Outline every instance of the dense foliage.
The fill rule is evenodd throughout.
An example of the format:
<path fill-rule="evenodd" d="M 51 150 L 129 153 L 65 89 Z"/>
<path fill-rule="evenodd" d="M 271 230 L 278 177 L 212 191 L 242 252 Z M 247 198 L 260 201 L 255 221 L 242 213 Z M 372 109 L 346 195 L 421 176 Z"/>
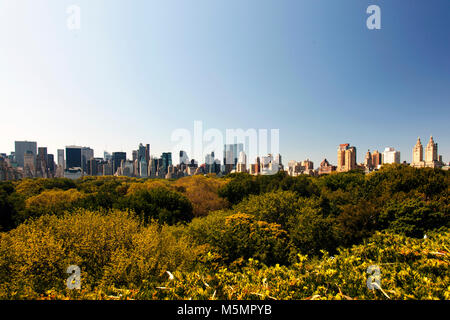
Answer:
<path fill-rule="evenodd" d="M 223 178 L 211 176 L 196 176 L 173 180 L 141 179 L 121 177 L 87 177 L 74 181 L 67 179 L 30 179 L 0 183 L 0 299 L 66 298 L 79 299 L 138 298 L 149 299 L 450 299 L 449 172 L 436 169 L 417 169 L 400 165 L 392 165 L 367 175 L 357 171 L 316 177 L 291 177 L 281 173 L 271 176 L 253 176 L 246 174 L 233 174 Z M 82 290 L 70 290 L 66 288 L 68 265 L 78 265 L 82 272 Z M 377 265 L 381 270 L 381 290 L 369 290 L 366 285 L 367 267 Z"/>

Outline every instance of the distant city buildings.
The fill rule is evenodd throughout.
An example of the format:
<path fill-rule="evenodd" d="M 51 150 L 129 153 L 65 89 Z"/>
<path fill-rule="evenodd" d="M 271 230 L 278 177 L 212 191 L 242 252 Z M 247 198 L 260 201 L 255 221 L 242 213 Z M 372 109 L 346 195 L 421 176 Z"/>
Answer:
<path fill-rule="evenodd" d="M 296 176 L 304 174 L 311 175 L 315 175 L 316 173 L 313 162 L 308 159 L 301 162 L 293 161 L 289 161 L 287 171 L 290 176 Z"/>
<path fill-rule="evenodd" d="M 314 168 L 314 163 L 308 159 L 301 161 L 288 161 L 286 168 L 282 165 L 282 156 L 278 154 L 260 155 L 251 161 L 245 152 L 243 144 L 224 144 L 223 164 L 215 156 L 214 151 L 206 155 L 203 163 L 190 158 L 184 150 L 179 151 L 179 164 L 173 165 L 171 152 L 163 152 L 160 157 L 150 155 L 150 145 L 140 143 L 137 148 L 131 152 L 131 160 L 127 158 L 126 152 L 103 152 L 103 158 L 95 158 L 93 148 L 77 146 L 68 146 L 64 149 L 57 149 L 57 165 L 53 154 L 48 154 L 47 147 L 41 146 L 37 147 L 37 143 L 30 141 L 15 141 L 15 151 L 8 154 L 0 153 L 0 181 L 40 177 L 40 178 L 63 177 L 75 179 L 85 176 L 124 176 L 142 178 L 176 179 L 186 176 L 212 174 L 220 176 L 232 173 L 247 173 L 253 175 L 271 175 L 284 170 L 289 176 L 331 174 L 335 172 L 345 172 L 357 169 L 367 173 L 380 169 L 383 164 L 400 164 L 400 152 L 391 147 L 385 148 L 383 152 L 368 150 L 364 157 L 364 161 L 358 165 L 356 161 L 356 148 L 347 143 L 339 145 L 337 152 L 337 165 L 333 165 L 326 158 L 321 162 L 318 168 Z M 438 145 L 431 136 L 425 150 L 419 137 L 413 149 L 413 159 L 411 166 L 418 168 L 430 167 L 448 170 L 449 166 L 442 162 L 442 156 L 438 156 Z"/>

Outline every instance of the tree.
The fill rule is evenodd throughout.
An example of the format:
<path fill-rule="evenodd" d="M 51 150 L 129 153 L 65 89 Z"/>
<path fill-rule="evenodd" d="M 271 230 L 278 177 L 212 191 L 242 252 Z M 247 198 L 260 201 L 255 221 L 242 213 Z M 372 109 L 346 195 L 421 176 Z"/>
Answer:
<path fill-rule="evenodd" d="M 147 223 L 154 219 L 161 223 L 174 224 L 180 222 L 188 222 L 192 220 L 193 216 L 193 210 L 192 205 L 186 197 L 174 191 L 161 187 L 150 189 L 151 190 L 140 190 L 130 195 L 126 196 L 122 202 L 119 202 L 118 206 L 123 209 L 131 209 L 143 219 Z"/>

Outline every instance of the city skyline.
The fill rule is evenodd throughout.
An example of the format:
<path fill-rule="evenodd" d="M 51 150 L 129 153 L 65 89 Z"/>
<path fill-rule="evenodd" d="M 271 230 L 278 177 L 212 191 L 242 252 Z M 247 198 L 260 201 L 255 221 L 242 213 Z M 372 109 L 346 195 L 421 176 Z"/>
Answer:
<path fill-rule="evenodd" d="M 81 11 L 81 30 L 68 30 L 66 8 L 73 2 L 49 0 L 40 5 L 28 0 L 3 2 L 0 6 L 0 75 L 2 126 L 1 152 L 13 152 L 15 140 L 32 140 L 47 146 L 49 154 L 57 155 L 57 149 L 69 145 L 89 145 L 99 157 L 104 150 L 131 152 L 135 147 L 135 141 L 151 141 L 154 154 L 171 151 L 171 133 L 178 128 L 192 129 L 194 120 L 203 120 L 206 128 L 216 128 L 224 132 L 226 128 L 276 128 L 280 130 L 280 152 L 285 159 L 311 159 L 316 165 L 324 159 L 337 164 L 336 146 L 347 142 L 357 147 L 357 163 L 364 162 L 365 151 L 392 147 L 401 152 L 402 159 L 412 163 L 411 144 L 419 136 L 425 140 L 431 135 L 439 138 L 439 150 L 445 160 L 450 158 L 450 132 L 448 128 L 450 93 L 450 44 L 447 33 L 450 28 L 450 13 L 447 0 L 437 0 L 432 3 L 408 1 L 397 2 L 377 0 L 382 12 L 381 30 L 367 30 L 367 8 L 374 1 L 295 1 L 269 2 L 232 0 L 224 2 L 199 0 L 195 7 L 189 1 L 169 2 L 147 1 L 128 6 L 118 1 L 77 1 Z"/>
<path fill-rule="evenodd" d="M 33 144 L 36 150 L 40 147 L 44 147 L 48 150 L 48 154 L 54 154 L 57 161 L 59 150 L 72 147 L 81 148 L 86 148 L 92 150 L 92 158 L 104 158 L 106 153 L 126 153 L 126 159 L 131 159 L 134 152 L 139 151 L 134 148 L 128 151 L 118 150 L 97 150 L 87 143 L 88 144 L 74 145 L 69 144 L 58 147 L 53 152 L 45 144 L 41 145 L 37 140 L 14 140 L 15 149 L 7 152 L 4 150 L 0 150 L 0 154 L 3 153 L 8 155 L 17 150 L 17 142 L 24 142 L 29 144 Z M 407 150 L 405 157 L 405 153 L 400 151 L 398 147 L 389 144 L 388 146 L 374 147 L 363 150 L 358 146 L 353 146 L 349 148 L 355 148 L 355 156 L 354 163 L 357 164 L 364 163 L 367 151 L 371 152 L 376 151 L 382 153 L 388 149 L 392 149 L 400 153 L 400 162 L 413 163 L 414 161 L 414 152 L 411 152 L 411 145 L 408 152 Z M 287 163 L 289 161 L 300 161 L 307 159 L 317 164 L 321 162 L 325 159 L 331 163 L 336 164 L 340 162 L 339 157 L 335 152 L 327 151 L 327 153 L 323 153 L 323 156 L 317 160 L 307 155 L 294 159 L 283 156 Z M 168 152 L 172 153 L 172 146 L 169 146 L 161 152 L 149 152 L 150 157 L 155 157 Z M 203 163 L 204 159 L 201 160 L 194 158 L 185 151 L 180 149 L 176 152 L 183 152 L 189 159 L 193 159 L 200 163 Z M 450 158 L 442 154 L 441 149 L 441 145 L 439 142 L 439 155 L 443 158 L 445 163 Z M 179 164 L 179 157 L 174 157 L 173 164 Z M 237 163 L 237 158 L 241 150 L 233 152 L 236 156 L 235 162 Z M 226 156 L 226 150 L 224 150 L 223 157 L 224 159 L 220 160 L 222 164 Z M 248 159 L 248 163 L 254 163 L 256 159 Z M 344 144 L 337 144 L 339 150 L 339 145 L 349 147 L 348 143 Z M 267 155 L 263 153 L 264 154 L 258 154 L 259 157 Z M 416 140 L 422 138 L 416 136 Z M 226 144 L 225 149 L 229 146 L 232 146 Z M 280 150 L 279 154 L 284 155 Z M 430 134 L 430 138 L 434 137 Z M 326 156 L 332 154 L 334 156 Z M 248 153 L 245 154 L 248 158 Z"/>
<path fill-rule="evenodd" d="M 17 179 L 21 177 L 70 177 L 74 179 L 86 175 L 121 175 L 148 178 L 178 178 L 189 175 L 213 173 L 222 174 L 233 172 L 246 172 L 252 174 L 274 174 L 280 170 L 286 171 L 289 175 L 294 176 L 302 174 L 314 175 L 335 172 L 344 172 L 356 169 L 361 169 L 368 173 L 378 169 L 384 164 L 401 163 L 420 168 L 427 167 L 448 169 L 448 165 L 438 150 L 438 145 L 431 135 L 424 152 L 424 148 L 419 136 L 412 150 L 413 162 L 401 161 L 401 153 L 393 147 L 386 147 L 381 153 L 377 150 L 366 151 L 363 163 L 356 160 L 357 148 L 348 143 L 340 144 L 337 150 L 337 162 L 335 166 L 324 157 L 319 166 L 314 167 L 314 162 L 307 158 L 303 160 L 288 160 L 286 165 L 282 160 L 282 155 L 278 153 L 259 154 L 253 160 L 247 157 L 246 151 L 249 147 L 244 143 L 224 144 L 223 154 L 218 154 L 213 151 L 205 154 L 202 159 L 190 158 L 186 151 L 180 150 L 174 153 L 175 157 L 173 162 L 172 152 L 163 152 L 160 157 L 154 155 L 151 150 L 150 144 L 139 143 L 138 148 L 131 152 L 131 159 L 126 152 L 104 152 L 102 157 L 95 157 L 93 148 L 82 146 L 67 146 L 63 149 L 58 149 L 55 163 L 55 155 L 48 153 L 47 147 L 38 146 L 37 141 L 15 141 L 15 151 L 8 154 L 0 152 L 0 179 Z M 20 168 L 18 172 L 15 168 Z M 177 153 L 179 157 L 177 162 Z"/>

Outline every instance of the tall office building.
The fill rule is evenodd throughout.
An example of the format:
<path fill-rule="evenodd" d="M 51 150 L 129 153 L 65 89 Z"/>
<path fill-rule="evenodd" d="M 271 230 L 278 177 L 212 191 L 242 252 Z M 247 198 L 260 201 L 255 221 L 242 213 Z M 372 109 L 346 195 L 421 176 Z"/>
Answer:
<path fill-rule="evenodd" d="M 134 161 L 132 162 L 137 161 L 138 157 L 138 150 L 133 150 L 132 153 L 132 161 Z"/>
<path fill-rule="evenodd" d="M 138 150 L 138 153 L 137 158 L 139 162 L 143 159 L 145 159 L 147 162 L 147 158 L 146 154 L 147 148 L 141 143 L 140 143 L 137 152 Z"/>
<path fill-rule="evenodd" d="M 38 149 L 38 153 L 36 159 L 36 170 L 39 177 L 44 177 L 45 179 L 48 175 L 48 163 L 47 165 L 48 159 L 47 148 L 45 147 L 39 147 Z"/>
<path fill-rule="evenodd" d="M 147 164 L 151 163 L 150 162 L 150 145 L 148 144 L 146 144 L 145 149 L 145 156 Z"/>
<path fill-rule="evenodd" d="M 60 166 L 63 170 L 65 169 L 65 165 L 64 150 L 63 149 L 59 149 L 57 150 L 57 154 L 58 166 Z"/>
<path fill-rule="evenodd" d="M 244 151 L 244 146 L 241 142 L 236 144 L 225 144 L 224 147 L 224 162 L 225 172 L 228 173 L 235 169 L 238 162 L 238 159 L 240 152 Z"/>
<path fill-rule="evenodd" d="M 47 157 L 47 167 L 49 175 L 49 177 L 54 177 L 56 171 L 55 167 L 54 156 L 53 154 L 48 154 Z"/>
<path fill-rule="evenodd" d="M 24 164 L 23 169 L 24 177 L 32 178 L 36 176 L 36 172 L 35 165 L 36 161 L 35 158 L 35 154 L 32 153 L 32 151 L 27 150 L 24 156 Z"/>
<path fill-rule="evenodd" d="M 166 152 L 168 153 L 162 153 L 162 158 L 161 156 L 162 164 L 162 168 L 165 174 L 166 172 L 167 174 L 168 167 L 172 165 L 172 153 L 170 152 Z"/>
<path fill-rule="evenodd" d="M 66 164 L 65 169 L 67 170 L 71 168 L 82 168 L 82 147 L 76 146 L 66 146 Z"/>
<path fill-rule="evenodd" d="M 86 171 L 87 175 L 94 176 L 98 175 L 98 169 L 102 159 L 94 158 L 92 158 L 87 161 L 87 169 Z"/>
<path fill-rule="evenodd" d="M 30 153 L 33 155 L 33 161 L 35 161 L 35 158 L 37 154 L 37 143 L 35 142 L 23 141 L 15 141 L 15 154 L 17 163 L 19 167 L 24 167 L 24 158 L 25 154 Z"/>
<path fill-rule="evenodd" d="M 392 164 L 396 163 L 399 164 L 400 162 L 400 152 L 391 147 L 386 147 L 383 153 L 383 164 Z"/>
<path fill-rule="evenodd" d="M 145 157 L 144 158 L 143 157 L 139 163 L 138 161 L 139 171 L 140 177 L 144 178 L 148 177 L 148 164 Z"/>
<path fill-rule="evenodd" d="M 185 151 L 181 150 L 179 154 L 179 163 L 181 164 L 185 164 L 185 165 L 189 164 L 189 159 L 187 153 Z M 208 163 L 207 161 L 206 163 Z"/>
<path fill-rule="evenodd" d="M 88 147 L 82 147 L 82 166 L 83 172 L 87 172 L 88 168 L 88 160 L 94 158 L 94 150 Z"/>
<path fill-rule="evenodd" d="M 113 152 L 112 157 L 112 166 L 113 174 L 115 174 L 120 167 L 121 165 L 122 160 L 125 161 L 126 161 L 126 152 Z"/>
<path fill-rule="evenodd" d="M 337 170 L 339 172 L 344 172 L 356 169 L 357 166 L 356 161 L 356 147 L 352 146 L 351 148 L 348 143 L 346 144 L 340 144 L 339 149 L 338 147 L 337 161 L 338 159 Z"/>
<path fill-rule="evenodd" d="M 145 146 L 141 143 L 140 142 L 137 152 L 137 158 L 136 156 L 137 164 L 137 172 L 139 176 L 143 176 L 147 177 L 148 173 L 148 161 L 147 152 L 150 149 L 146 147 L 150 145 Z"/>

